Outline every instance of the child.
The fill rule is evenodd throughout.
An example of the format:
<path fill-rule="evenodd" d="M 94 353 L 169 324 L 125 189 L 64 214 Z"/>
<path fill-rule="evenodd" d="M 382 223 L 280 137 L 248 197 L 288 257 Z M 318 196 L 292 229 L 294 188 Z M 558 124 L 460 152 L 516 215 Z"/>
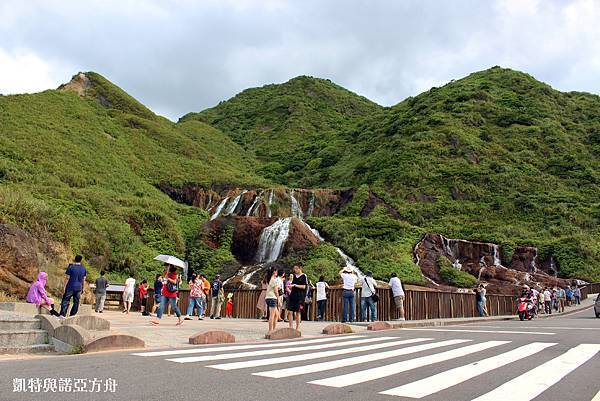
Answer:
<path fill-rule="evenodd" d="M 27 294 L 26 298 L 27 302 L 34 304 L 38 307 L 42 307 L 48 310 L 51 315 L 54 316 L 59 317 L 59 313 L 54 310 L 54 303 L 53 299 L 48 297 L 45 288 L 46 283 L 48 275 L 44 272 L 39 272 L 37 280 L 31 286 Z"/>
<path fill-rule="evenodd" d="M 143 316 L 148 316 L 150 315 L 146 309 L 147 302 L 148 296 L 148 287 L 149 287 L 146 279 L 144 279 L 139 286 L 140 302 L 141 311 Z"/>
<path fill-rule="evenodd" d="M 232 318 L 233 306 L 233 302 L 232 297 L 233 299 L 233 293 L 228 293 L 228 297 L 227 295 L 228 300 L 226 304 L 226 318 Z"/>

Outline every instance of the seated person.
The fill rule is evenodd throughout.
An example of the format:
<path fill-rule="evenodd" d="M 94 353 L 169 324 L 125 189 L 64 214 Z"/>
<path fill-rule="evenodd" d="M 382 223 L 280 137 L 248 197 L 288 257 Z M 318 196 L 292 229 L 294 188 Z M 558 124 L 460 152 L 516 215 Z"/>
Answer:
<path fill-rule="evenodd" d="M 60 316 L 58 312 L 54 310 L 54 300 L 48 297 L 45 288 L 46 282 L 48 276 L 46 272 L 39 272 L 37 280 L 31 286 L 26 297 L 27 302 L 34 304 L 38 307 L 42 307 L 48 310 L 51 315 L 56 316 Z"/>

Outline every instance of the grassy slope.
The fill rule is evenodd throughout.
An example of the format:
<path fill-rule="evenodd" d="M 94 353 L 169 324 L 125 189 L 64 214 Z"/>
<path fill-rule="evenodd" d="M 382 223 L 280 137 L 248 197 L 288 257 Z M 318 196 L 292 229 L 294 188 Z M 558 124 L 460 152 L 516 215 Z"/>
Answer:
<path fill-rule="evenodd" d="M 154 114 L 99 75 L 88 73 L 94 84 L 84 99 L 75 93 L 53 90 L 35 94 L 0 97 L 0 220 L 17 223 L 38 237 L 48 237 L 69 244 L 74 251 L 83 252 L 90 260 L 93 267 L 110 269 L 123 274 L 132 269 L 139 278 L 160 266 L 151 259 L 158 251 L 184 255 L 199 226 L 207 217 L 203 211 L 176 204 L 153 186 L 165 180 L 174 185 L 186 182 L 250 185 L 265 183 L 253 173 L 255 163 L 246 157 L 245 152 L 217 129 L 197 121 L 176 125 Z M 96 100 L 99 95 L 108 100 L 112 107 L 104 107 Z"/>
<path fill-rule="evenodd" d="M 333 164 L 343 156 L 345 142 L 341 138 L 342 133 L 354 128 L 357 123 L 366 117 L 381 110 L 380 106 L 327 80 L 301 76 L 282 84 L 274 84 L 246 90 L 231 99 L 205 111 L 187 114 L 180 121 L 200 120 L 212 125 L 229 134 L 234 141 L 255 154 L 261 165 L 260 172 L 267 178 L 286 185 L 304 187 L 314 186 L 326 180 L 326 167 Z"/>
<path fill-rule="evenodd" d="M 397 209 L 417 232 L 434 231 L 455 237 L 499 242 L 503 245 L 505 260 L 509 259 L 515 245 L 534 245 L 540 247 L 540 260 L 553 253 L 565 274 L 600 280 L 600 237 L 598 226 L 600 211 L 597 195 L 600 191 L 600 101 L 598 96 L 582 93 L 561 93 L 523 73 L 501 68 L 491 68 L 408 99 L 391 108 L 383 109 L 326 81 L 301 77 L 284 84 L 249 90 L 211 109 L 184 117 L 182 121 L 200 119 L 220 128 L 237 142 L 256 152 L 258 159 L 267 163 L 261 170 L 285 185 L 323 186 L 359 186 L 366 183 Z M 384 266 L 398 261 L 400 254 L 409 254 L 416 232 L 410 229 L 392 239 L 368 227 L 355 230 L 350 216 L 346 218 L 348 224 L 313 221 L 327 235 L 346 245 L 345 250 L 365 265 Z M 355 105 L 357 118 L 338 111 L 340 104 Z M 414 269 L 407 260 L 403 272 L 409 276 Z M 380 226 L 380 221 L 359 223 Z"/>

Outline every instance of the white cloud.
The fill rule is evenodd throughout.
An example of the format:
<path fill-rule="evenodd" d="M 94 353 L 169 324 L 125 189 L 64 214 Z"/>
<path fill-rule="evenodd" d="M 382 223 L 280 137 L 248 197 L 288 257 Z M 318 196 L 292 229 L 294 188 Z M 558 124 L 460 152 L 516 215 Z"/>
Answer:
<path fill-rule="evenodd" d="M 1 1 L 0 57 L 9 64 L 0 67 L 0 84 L 18 92 L 54 87 L 80 70 L 94 70 L 104 75 L 154 110 L 175 119 L 185 113 L 209 107 L 248 87 L 284 81 L 301 74 L 325 77 L 385 105 L 391 105 L 407 97 L 476 71 L 498 65 L 522 70 L 562 90 L 583 90 L 600 93 L 600 27 L 600 3 L 593 0 L 499 0 L 493 1 L 457 0 L 450 2 L 415 0 L 392 1 L 330 0 L 204 0 L 144 1 L 140 0 L 70 1 L 16 1 Z"/>

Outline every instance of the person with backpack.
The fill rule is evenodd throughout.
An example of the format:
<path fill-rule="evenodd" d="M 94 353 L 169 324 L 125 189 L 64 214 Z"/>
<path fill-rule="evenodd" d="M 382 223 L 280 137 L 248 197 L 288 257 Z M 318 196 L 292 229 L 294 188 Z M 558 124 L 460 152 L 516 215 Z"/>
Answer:
<path fill-rule="evenodd" d="M 211 312 L 210 319 L 221 319 L 220 315 L 221 315 L 222 304 L 224 300 L 224 295 L 223 284 L 220 278 L 220 274 L 216 274 L 215 278 L 211 284 Z"/>
<path fill-rule="evenodd" d="M 355 286 L 358 278 L 356 274 L 350 266 L 346 266 L 341 270 L 340 270 L 339 274 L 343 281 L 343 290 L 342 294 L 343 300 L 343 304 L 342 323 L 353 322 L 355 318 L 356 305 L 355 298 Z"/>
<path fill-rule="evenodd" d="M 293 268 L 293 273 L 294 271 L 292 282 L 290 285 L 291 290 L 289 295 L 287 308 L 289 327 L 293 329 L 293 322 L 296 322 L 295 328 L 299 331 L 301 320 L 301 309 L 305 303 L 308 284 L 308 278 L 302 271 L 302 267 L 296 264 Z"/>
<path fill-rule="evenodd" d="M 368 321 L 367 314 L 367 309 L 369 309 L 370 321 L 375 322 L 377 319 L 377 303 L 379 299 L 376 291 L 377 285 L 376 281 L 372 278 L 372 272 L 368 271 L 361 281 L 362 288 L 361 293 L 361 321 Z"/>
<path fill-rule="evenodd" d="M 177 270 L 175 266 L 170 266 L 167 273 L 165 274 L 166 278 L 166 284 L 163 285 L 162 290 L 162 296 L 159 308 L 158 308 L 155 320 L 150 322 L 154 325 L 159 325 L 163 314 L 168 304 L 170 304 L 171 308 L 176 314 L 178 318 L 177 327 L 183 323 L 181 312 L 177 304 L 178 283 L 179 279 L 177 274 Z"/>

